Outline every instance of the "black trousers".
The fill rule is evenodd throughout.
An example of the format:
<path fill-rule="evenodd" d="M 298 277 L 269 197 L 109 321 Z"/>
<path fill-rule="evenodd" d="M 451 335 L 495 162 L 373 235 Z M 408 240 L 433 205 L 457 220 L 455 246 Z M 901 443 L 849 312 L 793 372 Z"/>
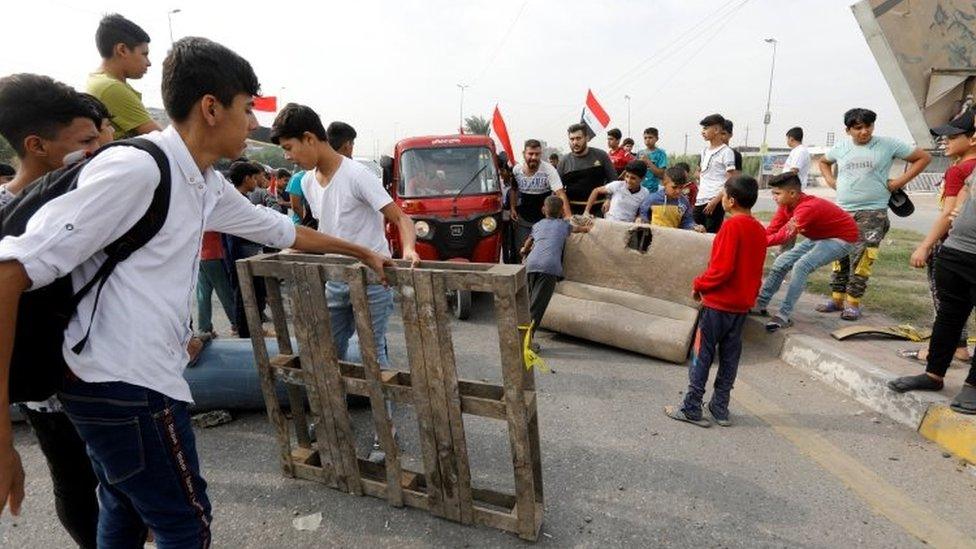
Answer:
<path fill-rule="evenodd" d="M 530 315 L 534 323 L 534 330 L 538 328 L 541 323 L 554 291 L 559 278 L 554 275 L 538 272 L 531 272 L 527 275 L 528 281 L 530 304 Z"/>
<path fill-rule="evenodd" d="M 79 547 L 95 549 L 99 507 L 96 494 L 97 482 L 84 443 L 64 412 L 37 412 L 22 406 L 23 411 L 36 436 L 51 473 L 57 515 L 62 525 Z"/>
<path fill-rule="evenodd" d="M 940 251 L 936 262 L 934 275 L 939 304 L 928 349 L 927 372 L 943 378 L 953 358 L 954 353 L 959 343 L 961 334 L 976 303 L 976 255 L 943 246 Z M 971 385 L 976 385 L 976 355 L 974 355 L 966 382 Z"/>
<path fill-rule="evenodd" d="M 707 233 L 716 234 L 721 227 L 725 217 L 725 210 L 720 202 L 710 215 L 704 212 L 705 204 L 694 207 L 693 213 L 693 217 L 696 224 L 704 226 Z"/>

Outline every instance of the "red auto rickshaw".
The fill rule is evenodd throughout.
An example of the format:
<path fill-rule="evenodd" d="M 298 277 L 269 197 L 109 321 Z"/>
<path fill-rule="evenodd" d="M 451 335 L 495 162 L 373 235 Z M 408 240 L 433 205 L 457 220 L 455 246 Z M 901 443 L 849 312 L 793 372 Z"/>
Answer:
<path fill-rule="evenodd" d="M 492 139 L 482 135 L 450 135 L 407 138 L 396 144 L 393 157 L 382 157 L 381 162 L 384 184 L 396 202 L 414 222 L 418 254 L 425 260 L 496 263 L 500 260 L 501 246 L 502 198 L 498 170 L 498 160 Z M 469 317 L 471 309 L 471 293 L 466 290 L 452 294 L 451 303 L 455 316 L 462 320 Z M 397 228 L 387 224 L 386 230 L 395 258 L 403 255 Z"/>

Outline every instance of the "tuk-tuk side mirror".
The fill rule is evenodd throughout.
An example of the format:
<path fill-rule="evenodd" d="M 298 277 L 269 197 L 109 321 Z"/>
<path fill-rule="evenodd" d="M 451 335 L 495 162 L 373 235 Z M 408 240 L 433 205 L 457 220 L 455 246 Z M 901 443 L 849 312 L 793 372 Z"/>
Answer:
<path fill-rule="evenodd" d="M 380 166 L 382 170 L 382 179 L 384 187 L 389 191 L 393 182 L 393 158 L 385 155 L 380 158 Z"/>

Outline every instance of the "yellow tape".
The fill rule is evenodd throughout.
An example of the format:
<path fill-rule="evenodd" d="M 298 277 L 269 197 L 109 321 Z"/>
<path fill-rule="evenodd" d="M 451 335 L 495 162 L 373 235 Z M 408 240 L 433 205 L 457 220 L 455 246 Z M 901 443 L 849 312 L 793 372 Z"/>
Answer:
<path fill-rule="evenodd" d="M 535 353 L 530 347 L 532 335 L 534 327 L 534 321 L 528 325 L 521 325 L 517 327 L 524 331 L 523 342 L 523 358 L 526 370 L 530 370 L 536 368 L 545 373 L 551 372 L 544 360 Z"/>

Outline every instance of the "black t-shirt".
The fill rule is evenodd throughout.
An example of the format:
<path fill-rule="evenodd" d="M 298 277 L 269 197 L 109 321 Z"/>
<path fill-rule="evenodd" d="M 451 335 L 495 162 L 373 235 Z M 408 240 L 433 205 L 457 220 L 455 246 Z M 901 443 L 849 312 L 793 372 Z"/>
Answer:
<path fill-rule="evenodd" d="M 743 157 L 741 153 L 736 149 L 732 149 L 734 156 L 735 169 L 740 172 L 742 171 L 743 161 Z"/>
<path fill-rule="evenodd" d="M 563 156 L 559 161 L 558 172 L 570 202 L 585 202 L 588 198 L 593 189 L 600 187 L 616 179 L 617 175 L 608 154 L 600 149 L 588 147 L 586 153 L 580 157 L 571 153 Z"/>

